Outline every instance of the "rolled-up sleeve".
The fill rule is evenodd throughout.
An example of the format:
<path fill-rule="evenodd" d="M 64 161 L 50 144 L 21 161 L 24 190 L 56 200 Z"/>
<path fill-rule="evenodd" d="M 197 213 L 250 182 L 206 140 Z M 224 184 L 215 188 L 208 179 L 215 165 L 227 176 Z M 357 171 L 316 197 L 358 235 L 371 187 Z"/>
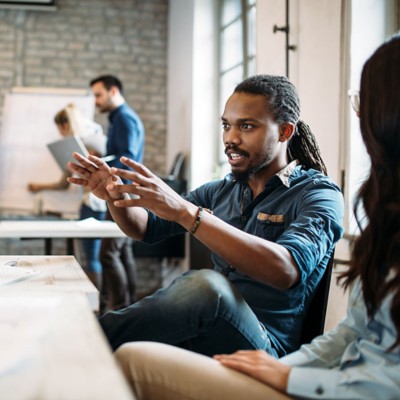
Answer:
<path fill-rule="evenodd" d="M 298 203 L 297 217 L 292 221 L 290 225 L 278 239 L 277 243 L 289 250 L 299 267 L 302 281 L 305 281 L 312 271 L 313 268 L 320 263 L 323 258 L 329 255 L 334 245 L 341 237 L 343 233 L 342 222 L 344 212 L 343 199 L 342 193 L 330 183 L 319 180 L 312 182 L 312 187 L 304 190 L 301 198 Z"/>

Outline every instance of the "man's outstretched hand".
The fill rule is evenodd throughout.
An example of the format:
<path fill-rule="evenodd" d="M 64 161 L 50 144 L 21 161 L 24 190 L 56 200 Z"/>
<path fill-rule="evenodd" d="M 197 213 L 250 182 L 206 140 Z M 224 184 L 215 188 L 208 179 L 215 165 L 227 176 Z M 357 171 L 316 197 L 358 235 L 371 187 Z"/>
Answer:
<path fill-rule="evenodd" d="M 72 162 L 68 162 L 68 169 L 73 173 L 72 177 L 67 178 L 68 182 L 86 187 L 95 195 L 101 199 L 105 200 L 122 199 L 123 195 L 118 191 L 114 190 L 108 191 L 106 186 L 114 187 L 119 184 L 123 184 L 121 180 L 117 175 L 112 175 L 110 167 L 101 159 L 92 155 L 85 157 L 76 152 L 71 155 L 79 164 Z"/>

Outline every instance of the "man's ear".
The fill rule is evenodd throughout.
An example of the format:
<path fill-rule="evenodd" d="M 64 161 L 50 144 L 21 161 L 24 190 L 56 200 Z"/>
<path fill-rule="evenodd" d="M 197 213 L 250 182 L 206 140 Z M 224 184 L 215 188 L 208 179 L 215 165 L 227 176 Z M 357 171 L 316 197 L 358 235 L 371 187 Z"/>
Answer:
<path fill-rule="evenodd" d="M 115 86 L 111 86 L 110 90 L 111 94 L 113 97 L 117 94 L 119 93 L 119 89 Z"/>
<path fill-rule="evenodd" d="M 279 133 L 280 131 L 279 140 L 280 142 L 284 142 L 290 140 L 290 139 L 294 133 L 295 129 L 295 125 L 289 122 L 284 122 L 286 123 L 282 123 L 279 127 Z"/>

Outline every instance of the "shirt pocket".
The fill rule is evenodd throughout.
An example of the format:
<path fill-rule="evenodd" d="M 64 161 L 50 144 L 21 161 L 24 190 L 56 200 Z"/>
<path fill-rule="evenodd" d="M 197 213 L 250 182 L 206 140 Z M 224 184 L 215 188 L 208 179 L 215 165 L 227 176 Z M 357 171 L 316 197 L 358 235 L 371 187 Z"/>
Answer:
<path fill-rule="evenodd" d="M 272 241 L 276 241 L 283 232 L 285 225 L 285 216 L 281 214 L 269 214 L 258 212 L 257 218 L 256 235 L 265 239 Z"/>

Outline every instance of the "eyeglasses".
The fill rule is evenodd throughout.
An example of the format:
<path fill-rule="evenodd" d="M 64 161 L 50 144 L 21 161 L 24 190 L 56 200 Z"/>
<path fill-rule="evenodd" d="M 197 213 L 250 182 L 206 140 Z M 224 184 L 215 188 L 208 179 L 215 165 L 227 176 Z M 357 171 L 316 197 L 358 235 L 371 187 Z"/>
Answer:
<path fill-rule="evenodd" d="M 359 117 L 360 109 L 360 105 L 359 90 L 349 90 L 348 93 L 349 98 L 353 109 Z"/>

